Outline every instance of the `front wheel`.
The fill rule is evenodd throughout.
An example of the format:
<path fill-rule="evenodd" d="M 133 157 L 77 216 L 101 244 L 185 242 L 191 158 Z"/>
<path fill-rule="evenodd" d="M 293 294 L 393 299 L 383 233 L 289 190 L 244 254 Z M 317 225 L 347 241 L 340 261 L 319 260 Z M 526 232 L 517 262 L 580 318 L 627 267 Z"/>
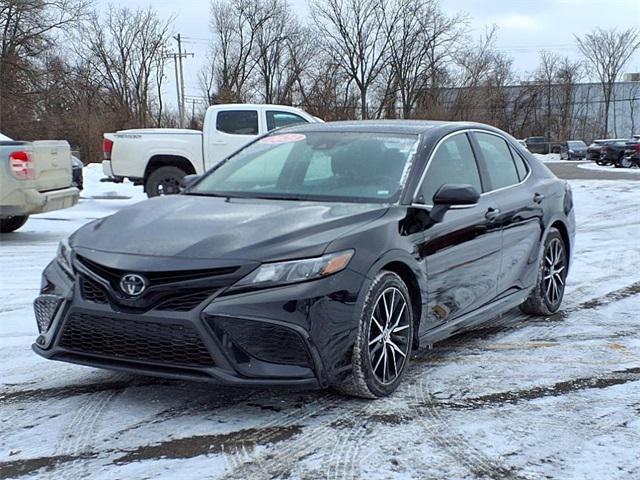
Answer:
<path fill-rule="evenodd" d="M 157 169 L 149 175 L 145 183 L 145 192 L 149 198 L 159 196 L 178 194 L 181 190 L 181 182 L 184 176 L 186 176 L 186 172 L 177 167 L 171 166 L 165 166 Z"/>
<path fill-rule="evenodd" d="M 357 335 L 352 354 L 352 371 L 344 382 L 335 387 L 339 392 L 352 396 L 373 399 L 391 394 L 398 386 L 409 361 L 413 335 L 413 314 L 409 292 L 405 284 L 397 274 L 387 271 L 382 271 L 377 274 L 367 292 L 359 322 Z"/>
<path fill-rule="evenodd" d="M 528 298 L 520 307 L 523 312 L 529 314 L 546 316 L 555 313 L 560 307 L 564 294 L 568 265 L 568 259 L 567 248 L 560 233 L 556 228 L 552 228 L 545 241 L 543 254 L 539 265 L 538 276 L 535 287 Z"/>
<path fill-rule="evenodd" d="M 29 217 L 27 216 L 14 216 L 12 217 L 0 219 L 0 233 L 9 233 L 14 231 L 18 229 L 24 225 L 27 221 Z"/>

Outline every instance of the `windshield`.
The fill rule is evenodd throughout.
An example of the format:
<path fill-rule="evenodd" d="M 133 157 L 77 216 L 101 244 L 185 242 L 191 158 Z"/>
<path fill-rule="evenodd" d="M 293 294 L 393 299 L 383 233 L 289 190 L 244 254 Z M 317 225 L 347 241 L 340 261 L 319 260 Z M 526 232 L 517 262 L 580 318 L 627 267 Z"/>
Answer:
<path fill-rule="evenodd" d="M 584 142 L 580 141 L 570 141 L 566 143 L 568 144 L 568 146 L 572 148 L 582 148 L 586 147 L 586 144 Z"/>
<path fill-rule="evenodd" d="M 263 138 L 249 145 L 211 171 L 186 193 L 235 197 L 291 199 L 296 200 L 342 201 L 387 203 L 398 201 L 405 177 L 418 145 L 419 139 L 418 135 L 407 135 L 352 132 L 307 132 L 303 133 L 277 133 Z"/>

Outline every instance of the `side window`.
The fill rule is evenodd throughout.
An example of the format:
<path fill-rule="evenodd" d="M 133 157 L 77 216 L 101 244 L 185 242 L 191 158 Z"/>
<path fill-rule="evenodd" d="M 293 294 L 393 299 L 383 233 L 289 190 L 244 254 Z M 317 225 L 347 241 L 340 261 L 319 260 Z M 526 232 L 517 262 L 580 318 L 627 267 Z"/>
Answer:
<path fill-rule="evenodd" d="M 496 135 L 476 132 L 475 136 L 485 161 L 492 190 L 498 189 L 519 183 L 520 180 L 516 166 L 510 152 L 507 142 L 503 139 Z"/>
<path fill-rule="evenodd" d="M 266 114 L 267 124 L 267 128 L 269 131 L 273 129 L 296 124 L 303 123 L 308 123 L 305 119 L 300 116 L 293 113 L 280 111 L 267 111 Z"/>
<path fill-rule="evenodd" d="M 527 175 L 529 170 L 527 165 L 521 156 L 511 147 L 509 147 L 513 159 L 515 164 L 518 175 L 520 181 L 524 180 Z"/>
<path fill-rule="evenodd" d="M 216 124 L 216 129 L 221 132 L 238 135 L 258 135 L 258 115 L 257 111 L 251 110 L 231 110 L 229 111 L 219 111 L 217 115 Z"/>
<path fill-rule="evenodd" d="M 431 206 L 434 194 L 441 186 L 448 183 L 461 184 L 469 184 L 476 188 L 478 192 L 482 192 L 481 181 L 474 154 L 466 134 L 458 134 L 443 142 L 437 149 L 429 165 L 422 185 L 419 191 L 418 201 Z"/>

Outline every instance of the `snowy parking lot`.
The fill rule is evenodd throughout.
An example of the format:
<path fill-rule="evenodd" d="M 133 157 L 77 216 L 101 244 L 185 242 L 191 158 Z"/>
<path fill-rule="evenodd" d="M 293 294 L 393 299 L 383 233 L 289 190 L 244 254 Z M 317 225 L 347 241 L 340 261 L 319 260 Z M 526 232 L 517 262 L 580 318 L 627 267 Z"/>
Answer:
<path fill-rule="evenodd" d="M 634 173 L 618 180 L 571 180 L 576 205 L 577 239 L 562 311 L 548 318 L 530 317 L 515 311 L 416 355 L 402 385 L 394 395 L 377 401 L 355 400 L 324 391 L 249 390 L 123 374 L 44 360 L 29 349 L 37 333 L 31 303 L 39 291 L 40 273 L 55 254 L 57 243 L 83 224 L 144 198 L 140 187 L 97 183 L 102 173 L 95 166 L 85 169 L 85 191 L 78 207 L 34 216 L 19 232 L 4 236 L 0 244 L 0 478 L 110 479 L 201 478 L 250 479 L 254 478 L 329 479 L 360 478 L 636 479 L 640 478 L 640 181 Z"/>

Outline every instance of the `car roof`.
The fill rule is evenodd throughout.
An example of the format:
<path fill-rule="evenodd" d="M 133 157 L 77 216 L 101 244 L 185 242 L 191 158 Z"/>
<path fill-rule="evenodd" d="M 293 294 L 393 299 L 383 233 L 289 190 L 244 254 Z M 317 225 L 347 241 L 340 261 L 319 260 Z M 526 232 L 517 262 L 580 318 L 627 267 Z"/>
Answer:
<path fill-rule="evenodd" d="M 401 134 L 430 134 L 441 135 L 465 129 L 479 129 L 496 132 L 504 135 L 508 135 L 503 132 L 493 127 L 481 123 L 427 120 L 363 120 L 358 121 L 341 121 L 312 124 L 297 124 L 286 128 L 286 131 L 305 132 L 317 131 L 336 132 L 390 133 Z"/>

